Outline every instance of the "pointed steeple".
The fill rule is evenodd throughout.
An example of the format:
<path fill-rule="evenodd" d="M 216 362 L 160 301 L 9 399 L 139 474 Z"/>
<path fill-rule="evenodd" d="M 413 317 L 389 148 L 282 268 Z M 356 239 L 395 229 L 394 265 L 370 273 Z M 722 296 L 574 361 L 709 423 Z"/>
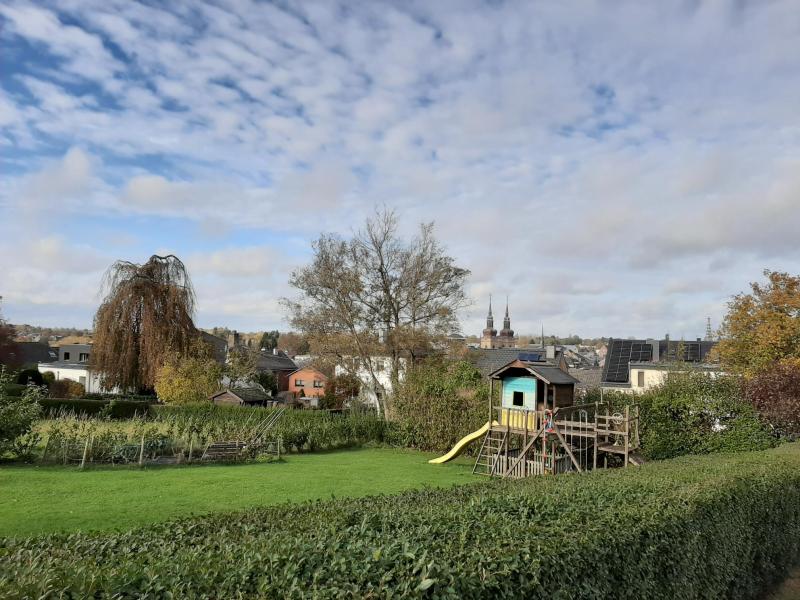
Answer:
<path fill-rule="evenodd" d="M 492 299 L 490 294 L 489 303 L 489 308 L 487 318 L 487 323 L 486 328 L 489 329 L 493 329 L 493 324 L 492 303 Z"/>
<path fill-rule="evenodd" d="M 510 330 L 510 319 L 509 312 L 508 297 L 507 295 L 506 304 L 504 321 L 504 325 L 503 329 L 507 331 Z"/>

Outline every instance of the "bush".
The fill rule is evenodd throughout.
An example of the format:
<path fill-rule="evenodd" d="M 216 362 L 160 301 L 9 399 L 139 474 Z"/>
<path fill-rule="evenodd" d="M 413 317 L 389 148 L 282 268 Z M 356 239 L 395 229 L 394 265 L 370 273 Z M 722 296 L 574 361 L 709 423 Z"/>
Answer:
<path fill-rule="evenodd" d="M 21 397 L 26 389 L 27 387 L 26 385 L 10 383 L 6 383 L 3 387 L 0 387 L 0 393 L 5 392 L 6 396 L 15 397 Z"/>
<path fill-rule="evenodd" d="M 399 445 L 439 451 L 448 449 L 466 434 L 482 426 L 488 419 L 488 385 L 476 368 L 468 362 L 429 361 L 410 370 L 393 400 L 393 409 L 395 420 L 392 425 L 390 441 Z"/>
<path fill-rule="evenodd" d="M 756 598 L 785 575 L 800 551 L 800 445 L 789 444 L 766 452 L 685 458 L 628 469 L 516 481 L 495 481 L 443 490 L 421 490 L 404 494 L 253 509 L 245 512 L 190 518 L 122 533 L 55 535 L 0 541 L 0 597 L 59 597 L 304 598 L 390 597 L 397 598 L 610 598 L 633 599 Z"/>
<path fill-rule="evenodd" d="M 39 386 L 44 385 L 44 380 L 42 374 L 36 369 L 24 369 L 17 374 L 15 383 L 22 385 L 27 385 L 29 382 Z"/>
<path fill-rule="evenodd" d="M 67 379 L 53 380 L 48 386 L 50 398 L 81 398 L 85 392 L 85 386 L 82 384 L 73 380 Z"/>
<path fill-rule="evenodd" d="M 768 370 L 757 375 L 747 382 L 746 389 L 746 397 L 756 410 L 774 429 L 779 436 L 793 438 L 800 436 L 800 369 L 797 365 L 789 364 L 779 364 Z"/>
<path fill-rule="evenodd" d="M 712 376 L 699 372 L 672 372 L 663 385 L 641 394 L 628 394 L 621 392 L 605 392 L 602 399 L 621 410 L 626 404 L 638 403 L 640 408 L 640 439 L 642 452 L 647 459 L 657 460 L 690 454 L 760 450 L 774 446 L 777 440 L 759 419 L 754 409 L 744 398 L 740 378 L 732 376 Z M 587 402 L 600 401 L 599 391 L 591 391 L 586 398 Z"/>
<path fill-rule="evenodd" d="M 149 409 L 149 402 L 134 400 L 101 400 L 82 398 L 69 399 L 61 398 L 44 398 L 39 400 L 46 416 L 54 416 L 58 414 L 67 412 L 79 415 L 96 415 L 100 414 L 116 419 L 128 419 L 137 414 L 146 415 Z"/>
<path fill-rule="evenodd" d="M 33 425 L 40 415 L 41 409 L 37 400 L 44 395 L 42 388 L 32 385 L 27 387 L 21 396 L 12 396 L 5 393 L 9 378 L 4 366 L 0 366 L 0 456 L 9 451 L 19 457 L 25 458 L 30 448 L 36 445 L 37 440 L 32 435 Z"/>

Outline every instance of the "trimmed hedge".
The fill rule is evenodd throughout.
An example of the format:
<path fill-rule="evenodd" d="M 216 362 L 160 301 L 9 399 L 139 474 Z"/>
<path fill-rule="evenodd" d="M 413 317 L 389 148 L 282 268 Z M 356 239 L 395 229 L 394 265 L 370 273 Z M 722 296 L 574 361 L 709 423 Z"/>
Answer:
<path fill-rule="evenodd" d="M 21 397 L 27 386 L 22 384 L 7 384 L 5 387 L 5 392 L 7 396 L 14 397 Z"/>
<path fill-rule="evenodd" d="M 82 398 L 71 399 L 61 398 L 46 398 L 39 401 L 46 416 L 54 416 L 64 412 L 70 412 L 81 415 L 90 415 L 102 413 L 116 419 L 128 419 L 137 414 L 144 416 L 149 412 L 150 403 L 137 400 L 101 400 Z"/>
<path fill-rule="evenodd" d="M 800 445 L 790 444 L 768 451 L 680 458 L 630 469 L 511 482 L 493 481 L 446 490 L 424 490 L 398 495 L 291 505 L 186 519 L 121 533 L 56 535 L 0 542 L 0 597 L 350 598 L 361 597 L 660 599 L 755 598 L 783 578 L 800 550 Z"/>

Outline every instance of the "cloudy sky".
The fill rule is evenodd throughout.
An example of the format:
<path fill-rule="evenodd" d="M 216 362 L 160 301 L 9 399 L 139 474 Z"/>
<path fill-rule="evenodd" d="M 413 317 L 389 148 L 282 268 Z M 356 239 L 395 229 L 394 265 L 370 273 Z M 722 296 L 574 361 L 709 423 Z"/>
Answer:
<path fill-rule="evenodd" d="M 198 292 L 198 323 L 250 330 L 287 326 L 277 299 L 288 294 L 287 275 L 309 259 L 310 241 L 324 231 L 347 235 L 379 204 L 397 209 L 406 232 L 431 219 L 451 255 L 472 272 L 468 289 L 474 305 L 461 315 L 464 333 L 480 332 L 490 292 L 500 305 L 509 294 L 513 327 L 520 333 L 539 331 L 620 336 L 702 336 L 707 315 L 718 324 L 728 298 L 769 268 L 800 273 L 800 14 L 797 1 L 551 2 L 258 2 L 223 0 L 207 3 L 62 0 L 51 4 L 0 0 L 0 288 L 5 316 L 12 322 L 85 327 L 92 323 L 102 272 L 118 257 L 139 262 L 154 253 L 174 252 L 188 264 Z"/>

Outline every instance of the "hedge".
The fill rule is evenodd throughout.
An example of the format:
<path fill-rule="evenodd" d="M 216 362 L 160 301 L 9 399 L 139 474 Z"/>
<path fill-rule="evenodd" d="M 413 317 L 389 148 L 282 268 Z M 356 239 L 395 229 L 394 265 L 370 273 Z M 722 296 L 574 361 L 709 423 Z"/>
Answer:
<path fill-rule="evenodd" d="M 102 400 L 82 398 L 77 399 L 55 398 L 46 398 L 39 401 L 44 410 L 46 416 L 53 416 L 63 412 L 72 412 L 78 414 L 92 415 L 103 412 L 112 418 L 121 419 L 132 418 L 135 414 L 144 415 L 148 413 L 150 403 L 137 400 Z"/>
<path fill-rule="evenodd" d="M 635 599 L 756 598 L 785 576 L 800 551 L 800 445 L 790 444 L 768 451 L 680 458 L 635 468 L 516 481 L 492 481 L 443 490 L 424 490 L 395 495 L 290 505 L 186 519 L 121 533 L 56 535 L 0 541 L 0 597 L 305 598 L 395 597 L 476 598 Z"/>

